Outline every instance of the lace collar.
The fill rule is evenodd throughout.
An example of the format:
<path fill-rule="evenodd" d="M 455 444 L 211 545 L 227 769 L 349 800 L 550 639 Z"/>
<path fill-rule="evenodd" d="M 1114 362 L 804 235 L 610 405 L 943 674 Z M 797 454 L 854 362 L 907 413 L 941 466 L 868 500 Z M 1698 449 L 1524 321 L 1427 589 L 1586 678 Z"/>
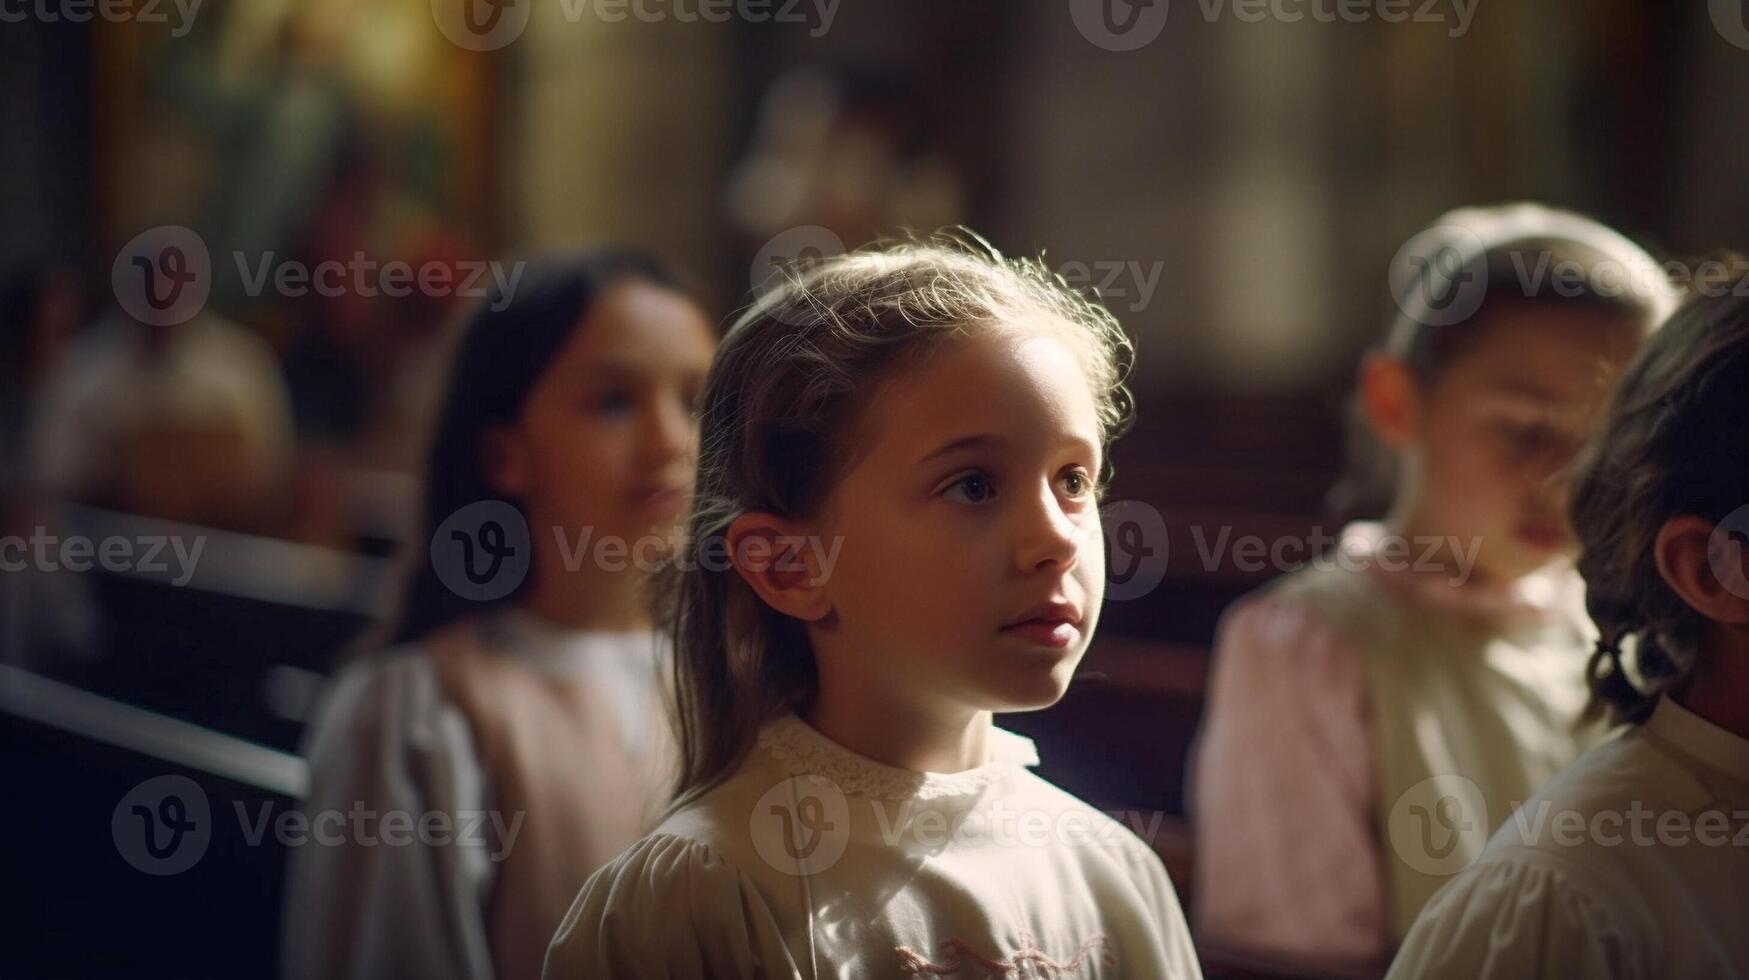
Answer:
<path fill-rule="evenodd" d="M 1389 534 L 1381 522 L 1357 521 L 1343 528 L 1338 546 L 1344 558 L 1359 565 L 1381 585 L 1427 608 L 1510 632 L 1533 631 L 1558 623 L 1584 618 L 1584 586 L 1570 562 L 1560 560 L 1507 586 L 1489 586 L 1474 582 L 1455 583 L 1456 569 L 1420 567 L 1422 546 L 1417 542 L 1396 541 L 1399 553 L 1388 560 L 1380 554 Z"/>
<path fill-rule="evenodd" d="M 975 795 L 1003 776 L 1040 763 L 1033 740 L 992 725 L 990 743 L 990 760 L 981 766 L 955 773 L 920 772 L 887 765 L 858 754 L 825 736 L 791 711 L 762 727 L 757 743 L 771 755 L 791 777 L 807 774 L 828 778 L 845 794 L 893 801 L 938 799 L 952 796 Z"/>
<path fill-rule="evenodd" d="M 667 659 L 668 645 L 664 634 L 648 629 L 620 631 L 570 628 L 544 619 L 510 604 L 478 618 L 476 637 L 483 647 L 505 656 L 510 656 L 531 667 L 561 676 L 617 670 L 641 675 Z"/>
<path fill-rule="evenodd" d="M 1691 711 L 1671 696 L 1663 696 L 1659 701 L 1645 725 L 1646 730 L 1673 744 L 1696 761 L 1741 786 L 1749 787 L 1749 740 L 1720 727 Z"/>

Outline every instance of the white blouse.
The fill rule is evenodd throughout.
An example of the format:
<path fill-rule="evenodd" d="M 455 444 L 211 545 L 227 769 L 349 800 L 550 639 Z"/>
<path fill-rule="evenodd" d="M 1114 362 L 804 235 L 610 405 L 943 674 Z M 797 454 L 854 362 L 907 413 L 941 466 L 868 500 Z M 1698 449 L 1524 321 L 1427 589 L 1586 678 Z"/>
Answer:
<path fill-rule="evenodd" d="M 1539 792 L 1497 832 L 1478 862 L 1437 893 L 1410 931 L 1388 977 L 1393 978 L 1686 978 L 1719 980 L 1749 976 L 1749 740 L 1718 727 L 1665 697 L 1645 724 L 1593 749 Z"/>
<path fill-rule="evenodd" d="M 1517 805 L 1604 736 L 1601 725 L 1577 726 L 1589 694 L 1584 672 L 1595 632 L 1583 609 L 1583 582 L 1568 563 L 1559 563 L 1505 587 L 1455 584 L 1449 570 L 1387 561 L 1385 529 L 1374 522 L 1346 526 L 1333 559 L 1285 576 L 1224 614 L 1189 785 L 1196 834 L 1198 939 L 1297 971 L 1377 973 L 1434 892 L 1480 853 L 1491 833 Z M 1461 833 L 1423 838 L 1416 811 L 1450 785 L 1483 802 Z"/>
<path fill-rule="evenodd" d="M 961 773 L 912 772 L 872 761 L 832 741 L 791 713 L 764 726 L 753 749 L 733 776 L 678 812 L 587 882 L 553 941 L 544 970 L 548 978 L 779 978 L 796 980 L 846 976 L 972 978 L 1034 976 L 1196 978 L 1200 973 L 1180 906 L 1160 859 L 1130 829 L 1028 771 L 1039 761 L 1031 740 L 995 727 L 991 762 Z"/>
<path fill-rule="evenodd" d="M 490 917 L 493 890 L 512 839 L 478 846 L 326 846 L 313 840 L 291 849 L 283 917 L 282 974 L 289 978 L 417 976 L 426 980 L 490 980 L 495 974 Z M 379 818 L 392 811 L 450 816 L 455 841 L 467 844 L 496 829 L 475 816 L 495 811 L 492 776 L 482 760 L 480 744 L 461 708 L 447 697 L 433 659 L 420 643 L 350 663 L 333 678 L 305 742 L 313 780 L 302 811 L 313 820 L 319 812 L 369 809 Z M 659 808 L 673 753 L 648 707 L 656 695 L 664 641 L 652 632 L 602 632 L 568 630 L 511 607 L 482 616 L 476 629 L 460 631 L 490 653 L 600 689 L 603 701 L 621 709 L 617 727 L 651 778 L 646 785 L 600 785 L 607 775 L 586 766 L 586 753 L 577 752 L 579 770 L 569 778 L 586 781 L 602 800 L 629 795 L 648 798 L 651 815 Z M 576 880 L 584 880 L 594 867 L 575 869 Z M 358 834 L 384 835 L 367 823 Z"/>

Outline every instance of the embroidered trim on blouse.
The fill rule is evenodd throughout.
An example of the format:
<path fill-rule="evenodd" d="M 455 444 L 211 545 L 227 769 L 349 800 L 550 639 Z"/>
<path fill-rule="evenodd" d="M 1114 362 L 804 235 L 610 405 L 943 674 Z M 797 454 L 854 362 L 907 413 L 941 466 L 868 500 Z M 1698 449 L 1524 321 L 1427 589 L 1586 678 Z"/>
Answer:
<path fill-rule="evenodd" d="M 918 772 L 873 761 L 834 742 L 791 712 L 762 728 L 757 741 L 792 776 L 811 774 L 830 779 L 844 794 L 888 800 L 930 799 L 979 793 L 997 779 L 1020 768 L 1039 764 L 1033 740 L 993 726 L 990 763 L 958 773 Z"/>
<path fill-rule="evenodd" d="M 1406 554 L 1387 561 L 1380 551 L 1391 537 L 1381 521 L 1356 521 L 1343 528 L 1337 546 L 1345 561 L 1354 563 L 1379 583 L 1427 607 L 1510 631 L 1539 629 L 1572 621 L 1584 621 L 1584 584 L 1569 562 L 1558 564 L 1529 575 L 1507 588 L 1485 587 L 1477 583 L 1456 584 L 1449 571 L 1430 567 L 1422 544 L 1395 538 L 1395 544 L 1408 545 Z"/>
<path fill-rule="evenodd" d="M 950 937 L 941 946 L 944 962 L 936 963 L 904 946 L 895 947 L 901 965 L 910 977 L 949 977 L 975 967 L 980 972 L 963 975 L 987 978 L 1064 977 L 1064 971 L 1074 971 L 1078 975 L 1095 949 L 1100 963 L 1109 968 L 1117 967 L 1117 956 L 1104 935 L 1097 935 L 1081 943 L 1073 957 L 1066 961 L 1059 961 L 1042 952 L 1031 932 L 1021 932 L 1021 948 L 1008 960 L 996 960 L 979 955 L 966 941 Z"/>

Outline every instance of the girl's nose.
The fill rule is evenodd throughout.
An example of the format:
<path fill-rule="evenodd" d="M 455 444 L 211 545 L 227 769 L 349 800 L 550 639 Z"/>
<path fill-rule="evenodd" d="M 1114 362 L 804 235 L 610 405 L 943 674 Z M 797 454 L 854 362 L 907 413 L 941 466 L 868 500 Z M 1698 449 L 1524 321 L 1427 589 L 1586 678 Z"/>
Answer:
<path fill-rule="evenodd" d="M 1022 530 L 1015 554 L 1017 567 L 1023 572 L 1028 573 L 1054 565 L 1066 571 L 1077 564 L 1085 530 L 1064 508 L 1048 480 L 1039 492 L 1025 505 L 1019 518 Z"/>
<path fill-rule="evenodd" d="M 1571 482 L 1572 463 L 1580 448 L 1574 444 L 1554 448 L 1546 452 L 1538 454 L 1527 462 L 1523 476 L 1531 495 L 1551 509 L 1564 511 Z"/>
<path fill-rule="evenodd" d="M 681 399 L 664 397 L 655 399 L 646 415 L 646 450 L 652 457 L 664 459 L 685 455 L 691 451 L 696 431 L 696 420 L 687 406 Z"/>

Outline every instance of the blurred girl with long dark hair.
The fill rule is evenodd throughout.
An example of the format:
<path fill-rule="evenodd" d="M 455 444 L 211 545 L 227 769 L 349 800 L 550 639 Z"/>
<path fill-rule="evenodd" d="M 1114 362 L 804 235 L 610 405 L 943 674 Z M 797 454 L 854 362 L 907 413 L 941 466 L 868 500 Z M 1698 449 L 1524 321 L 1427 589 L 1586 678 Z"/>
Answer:
<path fill-rule="evenodd" d="M 334 678 L 306 744 L 313 781 L 304 805 L 312 840 L 292 853 L 281 960 L 287 977 L 521 977 L 538 975 L 547 943 L 576 890 L 591 872 L 641 835 L 663 801 L 675 751 L 662 693 L 669 646 L 656 631 L 648 583 L 669 550 L 691 496 L 697 425 L 694 405 L 716 344 L 706 313 L 655 260 L 632 251 L 611 249 L 530 264 L 473 312 L 460 338 L 424 473 L 422 518 L 398 619 L 386 647 L 350 661 Z"/>

